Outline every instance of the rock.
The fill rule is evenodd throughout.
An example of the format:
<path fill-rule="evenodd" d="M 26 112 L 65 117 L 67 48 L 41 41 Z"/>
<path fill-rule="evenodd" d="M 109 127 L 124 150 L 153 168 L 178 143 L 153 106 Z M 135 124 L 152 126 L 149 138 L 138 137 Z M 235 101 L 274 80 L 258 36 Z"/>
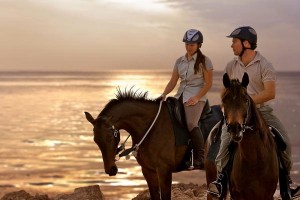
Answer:
<path fill-rule="evenodd" d="M 48 197 L 48 195 L 38 195 L 38 194 L 35 196 L 30 195 L 30 194 L 23 190 L 19 190 L 21 191 L 12 192 L 5 195 L 0 199 L 3 200 L 51 200 Z"/>
<path fill-rule="evenodd" d="M 206 184 L 201 185 L 203 186 L 199 186 L 196 184 L 191 183 L 189 184 L 185 184 L 181 183 L 179 184 L 173 184 L 172 187 L 171 196 L 172 194 L 172 200 L 206 200 L 207 198 L 207 189 Z M 145 190 L 141 192 L 134 198 L 131 200 L 150 200 L 150 195 L 149 190 Z M 274 196 L 274 200 L 278 200 L 281 199 L 280 196 L 279 190 L 277 190 Z M 227 196 L 226 200 L 228 200 L 230 199 L 230 195 L 227 195 Z"/>
<path fill-rule="evenodd" d="M 23 190 L 19 190 L 21 191 L 12 192 L 5 195 L 0 199 L 2 200 L 27 200 L 31 197 L 33 197 L 30 194 Z"/>
<path fill-rule="evenodd" d="M 76 188 L 72 194 L 67 194 L 59 195 L 54 198 L 54 200 L 92 200 L 104 200 L 104 196 L 100 189 L 99 185 L 94 185 L 90 186 L 78 188 Z"/>
<path fill-rule="evenodd" d="M 192 183 L 188 184 L 176 184 L 172 185 L 172 200 L 187 200 L 185 199 L 194 200 L 206 200 L 206 185 L 198 186 L 197 184 L 193 184 Z M 136 196 L 133 200 L 150 200 L 150 197 L 149 190 L 145 190 Z"/>

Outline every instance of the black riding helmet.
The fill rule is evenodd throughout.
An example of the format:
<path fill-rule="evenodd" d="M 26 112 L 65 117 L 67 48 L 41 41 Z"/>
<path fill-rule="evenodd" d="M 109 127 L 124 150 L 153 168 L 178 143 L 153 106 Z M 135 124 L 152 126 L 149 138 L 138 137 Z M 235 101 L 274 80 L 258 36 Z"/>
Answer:
<path fill-rule="evenodd" d="M 198 30 L 194 29 L 191 29 L 187 31 L 186 32 L 183 37 L 183 42 L 190 44 L 195 43 L 202 44 L 203 42 L 203 37 L 202 33 Z"/>
<path fill-rule="evenodd" d="M 246 48 L 244 46 L 243 41 L 247 40 L 251 45 L 251 48 L 247 48 L 252 50 L 256 49 L 257 45 L 257 34 L 255 30 L 252 27 L 248 26 L 244 26 L 242 27 L 236 28 L 231 34 L 226 37 L 232 38 L 236 38 L 240 39 L 242 43 L 243 49 L 240 55 L 239 54 L 240 58 L 243 54 Z"/>

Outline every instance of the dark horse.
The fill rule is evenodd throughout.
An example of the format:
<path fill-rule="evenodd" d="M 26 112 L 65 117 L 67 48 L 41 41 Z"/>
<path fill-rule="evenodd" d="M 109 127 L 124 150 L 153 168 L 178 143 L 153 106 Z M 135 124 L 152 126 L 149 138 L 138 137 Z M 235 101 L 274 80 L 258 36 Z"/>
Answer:
<path fill-rule="evenodd" d="M 235 79 L 230 80 L 228 75 L 224 73 L 223 80 L 225 90 L 222 96 L 222 102 L 224 109 L 224 120 L 227 126 L 227 130 L 230 134 L 232 140 L 236 146 L 234 151 L 233 158 L 229 180 L 229 190 L 232 199 L 243 200 L 273 200 L 273 196 L 275 192 L 277 185 L 279 173 L 279 164 L 277 156 L 277 147 L 271 134 L 265 122 L 255 104 L 247 92 L 246 88 L 249 82 L 249 76 L 245 73 L 240 83 L 239 80 Z M 207 160 L 206 167 L 207 184 L 211 183 L 216 177 L 216 168 L 214 163 Z M 212 131 L 209 137 L 210 138 L 214 137 L 215 131 Z M 212 198 L 208 194 L 208 199 Z"/>
<path fill-rule="evenodd" d="M 88 112 L 85 112 L 87 120 L 94 126 L 94 140 L 102 153 L 103 160 L 104 164 L 105 172 L 111 176 L 117 175 L 118 169 L 114 160 L 118 152 L 118 144 L 120 141 L 120 129 L 126 130 L 132 137 L 133 148 L 138 144 L 140 145 L 135 150 L 137 152 L 135 156 L 137 161 L 142 168 L 142 172 L 147 182 L 149 188 L 151 199 L 155 200 L 162 199 L 167 200 L 171 199 L 171 194 L 172 172 L 176 172 L 176 167 L 182 162 L 187 150 L 187 145 L 176 146 L 174 132 L 166 102 L 151 100 L 146 99 L 147 93 L 137 93 L 131 90 L 123 93 L 118 89 L 117 99 L 112 99 L 104 108 L 95 120 Z M 152 129 L 148 128 L 153 124 Z M 158 109 L 161 112 L 158 115 Z M 155 122 L 156 115 L 158 116 Z M 148 133 L 145 137 L 146 131 Z"/>

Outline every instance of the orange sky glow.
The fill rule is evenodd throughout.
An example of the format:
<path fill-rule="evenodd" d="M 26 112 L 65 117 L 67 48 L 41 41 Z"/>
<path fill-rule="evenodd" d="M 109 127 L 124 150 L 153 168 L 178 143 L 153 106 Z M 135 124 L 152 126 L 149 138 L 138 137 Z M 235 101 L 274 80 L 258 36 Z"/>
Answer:
<path fill-rule="evenodd" d="M 300 44 L 298 38 L 300 34 L 299 15 L 300 5 L 298 0 L 274 0 L 271 6 L 267 0 L 228 1 L 194 0 L 185 1 L 179 0 L 42 0 L 1 0 L 0 5 L 0 71 L 30 70 L 49 71 L 96 71 L 126 69 L 154 69 L 171 70 L 176 59 L 185 53 L 184 45 L 181 40 L 186 29 L 195 28 L 201 30 L 204 36 L 204 42 L 202 48 L 203 53 L 210 57 L 216 70 L 223 70 L 227 62 L 234 57 L 230 46 L 232 41 L 225 37 L 235 28 L 242 25 L 249 25 L 256 29 L 258 36 L 258 50 L 273 63 L 274 67 L 280 71 L 298 71 L 300 60 L 299 52 Z"/>

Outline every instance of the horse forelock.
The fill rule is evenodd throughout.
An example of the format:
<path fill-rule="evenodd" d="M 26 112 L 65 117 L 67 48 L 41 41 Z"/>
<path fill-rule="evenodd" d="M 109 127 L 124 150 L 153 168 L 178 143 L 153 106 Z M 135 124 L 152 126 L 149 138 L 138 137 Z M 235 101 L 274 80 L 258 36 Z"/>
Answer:
<path fill-rule="evenodd" d="M 222 98 L 222 102 L 224 102 L 224 99 L 228 97 L 228 96 L 232 98 L 232 99 L 236 101 L 236 100 L 240 100 L 245 94 L 246 96 L 246 90 L 241 84 L 238 79 L 232 79 L 230 82 L 230 86 L 227 88 L 226 89 L 221 98 Z"/>

